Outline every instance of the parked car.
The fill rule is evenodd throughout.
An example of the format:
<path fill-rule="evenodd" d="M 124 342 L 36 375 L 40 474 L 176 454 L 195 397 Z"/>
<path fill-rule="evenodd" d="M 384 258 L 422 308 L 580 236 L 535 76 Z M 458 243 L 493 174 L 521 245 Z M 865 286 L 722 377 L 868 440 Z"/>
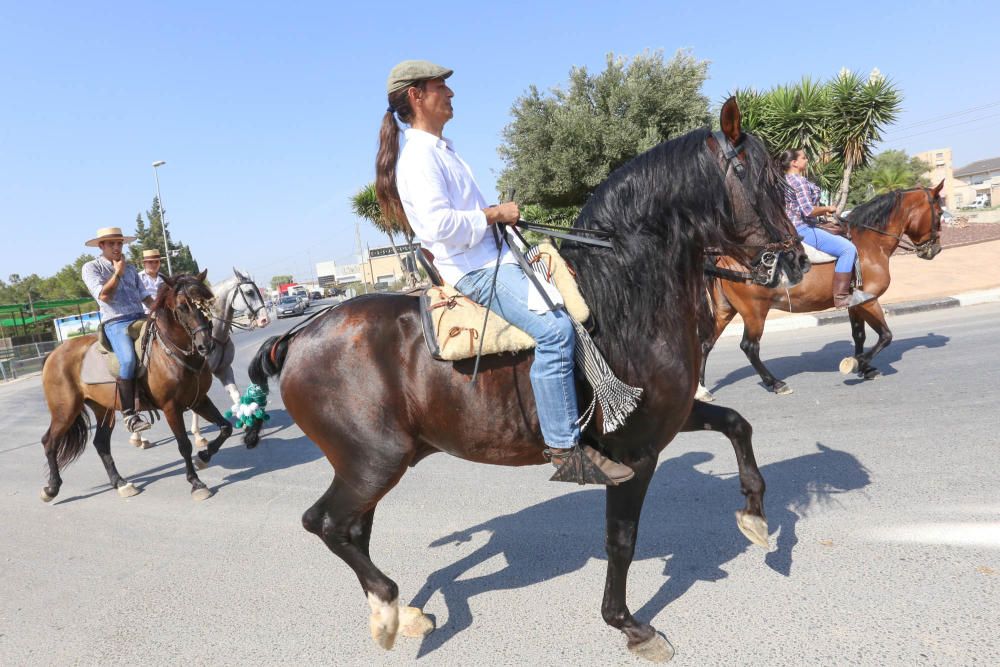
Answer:
<path fill-rule="evenodd" d="M 301 315 L 305 312 L 306 307 L 305 303 L 302 299 L 292 296 L 284 296 L 276 304 L 277 318 Z"/>

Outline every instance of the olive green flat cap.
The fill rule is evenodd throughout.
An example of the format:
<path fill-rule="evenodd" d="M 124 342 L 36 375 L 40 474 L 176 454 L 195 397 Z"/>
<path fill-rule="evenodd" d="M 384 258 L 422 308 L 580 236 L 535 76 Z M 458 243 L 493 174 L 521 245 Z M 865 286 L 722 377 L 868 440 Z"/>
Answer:
<path fill-rule="evenodd" d="M 407 60 L 397 64 L 390 72 L 387 82 L 387 90 L 389 94 L 405 88 L 418 81 L 439 78 L 446 79 L 452 75 L 454 71 L 424 60 Z"/>

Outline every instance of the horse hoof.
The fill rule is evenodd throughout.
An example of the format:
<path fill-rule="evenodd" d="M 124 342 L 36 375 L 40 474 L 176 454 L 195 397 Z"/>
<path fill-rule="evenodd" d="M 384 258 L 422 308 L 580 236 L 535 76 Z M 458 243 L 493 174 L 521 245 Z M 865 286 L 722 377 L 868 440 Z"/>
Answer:
<path fill-rule="evenodd" d="M 43 488 L 40 493 L 40 498 L 43 502 L 47 503 L 51 501 L 56 497 L 57 493 L 49 494 L 47 489 Z"/>
<path fill-rule="evenodd" d="M 205 438 L 199 435 L 195 439 L 195 446 L 199 449 L 204 449 L 208 447 L 209 441 Z"/>
<path fill-rule="evenodd" d="M 203 487 L 192 490 L 192 499 L 196 501 L 202 501 L 212 497 L 213 493 L 212 491 L 205 487 Z"/>
<path fill-rule="evenodd" d="M 699 384 L 698 388 L 694 397 L 696 401 L 697 400 L 704 402 L 713 402 L 715 399 L 714 395 L 709 391 L 704 386 Z"/>
<path fill-rule="evenodd" d="M 661 633 L 656 632 L 653 637 L 646 641 L 634 646 L 630 646 L 629 649 L 632 653 L 639 657 L 652 662 L 663 663 L 670 661 L 673 657 L 675 652 L 669 641 L 661 634 Z"/>
<path fill-rule="evenodd" d="M 791 387 L 784 383 L 774 385 L 773 392 L 777 395 L 791 395 L 794 391 Z"/>
<path fill-rule="evenodd" d="M 369 619 L 371 636 L 376 643 L 385 650 L 389 650 L 393 647 L 399 626 L 399 610 L 398 603 L 395 599 L 390 602 L 382 602 L 375 594 L 369 593 L 368 600 L 372 612 Z"/>
<path fill-rule="evenodd" d="M 864 380 L 873 380 L 881 376 L 881 372 L 875 368 L 871 368 L 859 374 Z"/>
<path fill-rule="evenodd" d="M 399 631 L 403 636 L 411 638 L 420 638 L 426 636 L 435 629 L 434 621 L 429 617 L 423 613 L 420 608 L 406 606 L 399 609 Z"/>
<path fill-rule="evenodd" d="M 839 368 L 841 375 L 849 375 L 857 372 L 859 368 L 858 360 L 854 357 L 845 357 L 840 363 Z"/>
<path fill-rule="evenodd" d="M 130 482 L 116 488 L 117 492 L 120 497 L 125 498 L 131 497 L 136 495 L 141 491 Z"/>
<path fill-rule="evenodd" d="M 769 542 L 768 527 L 766 521 L 761 517 L 756 515 L 752 515 L 743 510 L 735 512 L 738 528 L 751 542 L 766 549 L 769 549 Z"/>
<path fill-rule="evenodd" d="M 193 461 L 196 469 L 200 470 L 204 470 L 209 466 L 209 462 L 203 460 L 199 453 L 193 456 Z"/>

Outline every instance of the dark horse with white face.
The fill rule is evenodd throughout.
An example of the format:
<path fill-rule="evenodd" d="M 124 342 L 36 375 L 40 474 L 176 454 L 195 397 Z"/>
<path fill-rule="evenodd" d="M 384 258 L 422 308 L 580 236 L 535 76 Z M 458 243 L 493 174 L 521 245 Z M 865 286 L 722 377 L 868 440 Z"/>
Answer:
<path fill-rule="evenodd" d="M 573 267 L 594 319 L 593 338 L 619 379 L 644 390 L 639 407 L 619 430 L 609 434 L 586 430 L 584 440 L 635 470 L 634 479 L 607 489 L 607 577 L 602 613 L 607 623 L 623 631 L 633 652 L 656 661 L 673 655 L 669 643 L 648 624 L 632 617 L 625 602 L 626 579 L 635 548 L 641 507 L 660 452 L 681 429 L 719 429 L 734 439 L 746 504 L 737 523 L 752 540 L 766 544 L 767 530 L 762 507 L 764 484 L 754 461 L 747 422 L 730 410 L 693 403 L 700 358 L 698 319 L 705 253 L 710 247 L 735 253 L 751 264 L 762 247 L 780 248 L 797 256 L 794 231 L 784 214 L 783 180 L 759 140 L 741 132 L 738 108 L 732 99 L 722 110 L 722 134 L 699 130 L 659 145 L 618 169 L 595 191 L 574 225 L 578 229 L 602 230 L 612 235 L 613 249 L 563 243 L 563 254 Z M 398 607 L 399 587 L 372 562 L 369 549 L 375 507 L 412 465 L 432 453 L 443 452 L 474 462 L 511 466 L 544 464 L 543 445 L 529 379 L 530 353 L 484 358 L 476 385 L 471 382 L 473 363 L 434 361 L 425 348 L 416 298 L 397 294 L 358 297 L 319 317 L 290 338 L 273 338 L 264 343 L 250 366 L 250 378 L 259 385 L 280 372 L 280 391 L 287 410 L 308 437 L 319 445 L 336 472 L 331 486 L 303 516 L 303 527 L 314 533 L 355 572 L 369 601 L 371 635 L 382 647 L 391 648 L 398 631 L 407 636 L 424 635 L 434 627 L 418 608 Z M 793 282 L 802 277 L 793 267 Z"/>

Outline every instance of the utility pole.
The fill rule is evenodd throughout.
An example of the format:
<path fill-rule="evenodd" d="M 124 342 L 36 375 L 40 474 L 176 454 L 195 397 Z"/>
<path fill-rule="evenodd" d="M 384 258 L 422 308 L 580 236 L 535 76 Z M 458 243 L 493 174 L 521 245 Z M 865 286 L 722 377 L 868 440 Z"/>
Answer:
<path fill-rule="evenodd" d="M 159 160 L 152 163 L 157 194 L 157 201 L 161 226 L 165 248 L 165 253 L 167 262 L 168 276 L 172 276 L 171 255 L 171 251 L 169 245 L 167 233 L 167 226 L 164 214 L 162 198 L 160 192 L 158 177 L 158 167 L 167 163 L 163 160 Z"/>

